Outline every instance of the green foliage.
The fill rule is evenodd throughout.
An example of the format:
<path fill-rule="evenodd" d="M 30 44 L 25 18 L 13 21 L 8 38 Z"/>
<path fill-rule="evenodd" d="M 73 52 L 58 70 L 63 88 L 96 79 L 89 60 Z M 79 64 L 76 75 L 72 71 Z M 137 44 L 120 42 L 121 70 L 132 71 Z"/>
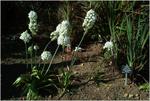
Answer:
<path fill-rule="evenodd" d="M 144 6 L 145 7 L 141 6 L 144 5 L 144 2 L 140 4 L 139 3 L 139 2 L 132 1 L 134 2 L 126 2 L 124 1 L 120 2 L 116 2 L 110 1 L 112 2 L 108 2 L 108 10 L 110 15 L 107 17 L 109 17 L 108 20 L 110 28 L 111 38 L 114 44 L 114 49 L 116 54 L 123 54 L 123 56 L 127 57 L 128 58 L 120 61 L 117 59 L 118 63 L 122 61 L 127 61 L 128 65 L 135 70 L 141 71 L 140 70 L 145 66 L 146 62 L 147 64 L 146 55 L 148 52 L 146 49 L 148 42 L 149 33 L 148 32 L 148 15 L 146 15 L 146 11 L 148 10 L 148 7 Z M 137 8 L 137 5 L 140 5 L 139 8 Z M 140 9 L 138 12 L 137 13 L 137 9 Z M 117 58 L 119 57 L 116 55 Z"/>
<path fill-rule="evenodd" d="M 54 78 L 54 75 L 48 75 L 44 76 L 41 72 L 40 70 L 39 70 L 35 67 L 33 67 L 32 70 L 32 72 L 27 74 L 23 74 L 19 77 L 16 80 L 13 84 L 14 85 L 17 87 L 22 87 L 23 89 L 23 94 L 26 95 L 26 99 L 28 100 L 32 100 L 30 99 L 34 100 L 40 98 L 40 92 L 41 90 L 46 92 L 48 92 L 46 91 L 51 92 L 52 87 L 53 88 L 57 88 L 58 87 L 54 84 L 56 83 L 55 81 L 57 80 L 55 76 Z"/>
<path fill-rule="evenodd" d="M 62 70 L 62 75 L 60 79 L 60 84 L 61 82 L 62 87 L 64 90 L 68 89 L 68 88 L 71 84 L 71 78 L 73 75 L 71 74 L 73 73 L 68 70 L 66 71 Z"/>
<path fill-rule="evenodd" d="M 145 83 L 139 86 L 140 91 L 141 90 L 148 91 L 150 90 L 150 84 L 149 83 Z"/>
<path fill-rule="evenodd" d="M 130 1 L 105 1 L 97 2 L 99 1 L 75 2 L 70 2 L 66 1 L 60 6 L 59 4 L 59 9 L 57 13 L 58 14 L 50 14 L 55 11 L 52 10 L 54 9 L 47 9 L 46 12 L 48 12 L 48 16 L 52 18 L 52 15 L 57 15 L 56 19 L 62 20 L 66 19 L 70 21 L 72 26 L 72 30 L 70 30 L 70 34 L 71 33 L 73 38 L 75 37 L 74 41 L 79 41 L 78 38 L 78 34 L 80 37 L 80 34 L 83 30 L 81 26 L 82 26 L 83 20 L 85 16 L 85 14 L 89 9 L 93 9 L 96 11 L 97 15 L 97 20 L 93 28 L 88 31 L 93 37 L 98 39 L 102 38 L 105 41 L 110 39 L 113 43 L 113 49 L 111 53 L 111 51 L 107 51 L 103 54 L 106 59 L 110 59 L 113 55 L 115 60 L 119 62 L 123 62 L 118 58 L 118 54 L 122 53 L 125 58 L 123 61 L 127 61 L 128 65 L 135 70 L 139 71 L 143 69 L 148 62 L 146 57 L 148 52 L 147 48 L 148 46 L 149 30 L 147 10 L 149 8 L 146 6 L 144 6 L 138 2 L 134 1 L 128 2 Z M 63 93 L 68 89 L 71 84 L 71 80 L 72 74 L 69 70 L 67 71 L 62 70 L 62 74 L 59 79 L 59 81 L 58 82 L 58 77 L 55 75 L 49 74 L 49 69 L 56 54 L 59 47 L 57 47 L 57 48 L 47 70 L 45 74 L 43 74 L 45 64 L 44 65 L 43 70 L 42 70 L 35 66 L 33 68 L 33 64 L 32 62 L 31 68 L 31 72 L 24 74 L 20 75 L 13 84 L 17 87 L 22 87 L 23 89 L 24 94 L 26 95 L 26 99 L 31 100 L 40 98 L 41 94 L 40 92 L 43 91 L 51 93 L 51 89 L 54 88 L 58 89 L 56 84 L 60 85 L 63 90 Z M 103 77 L 103 73 L 97 73 L 95 77 L 94 78 L 96 82 L 102 81 Z M 147 91 L 148 91 L 149 87 L 149 83 L 147 83 L 140 86 L 140 89 Z M 32 59 L 33 53 L 37 54 L 33 50 L 33 45 L 29 48 L 28 52 L 29 53 Z M 85 32 L 78 46 L 80 46 L 81 43 L 83 39 L 87 32 Z M 26 59 L 28 58 L 27 55 L 27 46 L 25 43 L 26 47 Z M 29 5 L 34 7 L 31 9 L 35 9 L 36 7 L 31 4 Z M 54 19 L 48 19 L 50 23 Z M 20 4 L 24 4 L 24 2 L 20 2 Z M 71 67 L 74 63 L 74 59 L 73 61 Z M 27 5 L 22 5 L 25 6 Z"/>
<path fill-rule="evenodd" d="M 67 92 L 65 91 L 69 91 L 69 87 L 71 86 L 71 78 L 73 75 L 71 71 L 70 72 L 68 67 L 67 66 L 67 71 L 64 71 L 62 68 L 62 72 L 59 79 L 59 83 L 62 90 L 62 92 L 60 94 L 58 99 L 59 99 Z"/>
<path fill-rule="evenodd" d="M 104 58 L 108 60 L 112 58 L 112 52 L 110 51 L 105 51 L 104 56 Z"/>
<path fill-rule="evenodd" d="M 104 83 L 104 72 L 102 72 L 98 71 L 97 73 L 96 71 L 96 74 L 93 79 L 94 79 L 94 80 L 99 87 L 100 82 L 101 83 Z"/>
<path fill-rule="evenodd" d="M 71 16 L 72 17 L 71 13 L 72 15 L 71 10 L 72 10 L 71 7 L 71 3 L 67 1 L 65 1 L 65 3 L 64 1 L 60 7 L 59 6 L 58 14 L 58 18 L 62 20 L 70 20 Z"/>
<path fill-rule="evenodd" d="M 125 29 L 124 33 L 126 33 L 127 37 L 127 39 L 125 39 L 127 43 L 125 46 L 125 47 L 127 51 L 127 61 L 130 67 L 135 69 L 137 70 L 141 70 L 144 66 L 147 61 L 145 57 L 147 53 L 148 52 L 143 52 L 145 51 L 144 47 L 146 46 L 146 43 L 148 43 L 148 36 L 149 38 L 148 29 L 148 24 L 146 23 L 146 19 L 141 19 L 142 16 L 141 15 L 136 18 L 138 18 L 137 23 L 137 25 L 135 21 L 135 20 L 130 21 L 132 17 L 128 16 L 126 16 L 126 22 L 123 21 L 124 24 L 121 25 L 125 25 L 124 26 L 120 28 Z"/>

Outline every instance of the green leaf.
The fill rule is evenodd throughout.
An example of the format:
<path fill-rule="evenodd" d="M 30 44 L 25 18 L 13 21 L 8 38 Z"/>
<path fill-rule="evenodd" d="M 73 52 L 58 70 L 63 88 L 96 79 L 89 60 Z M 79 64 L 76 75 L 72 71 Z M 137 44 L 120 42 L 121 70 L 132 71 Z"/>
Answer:
<path fill-rule="evenodd" d="M 19 86 L 22 82 L 22 78 L 20 77 L 19 76 L 13 84 L 14 85 Z"/>
<path fill-rule="evenodd" d="M 140 91 L 141 90 L 148 91 L 150 90 L 150 84 L 149 83 L 145 83 L 139 86 Z"/>

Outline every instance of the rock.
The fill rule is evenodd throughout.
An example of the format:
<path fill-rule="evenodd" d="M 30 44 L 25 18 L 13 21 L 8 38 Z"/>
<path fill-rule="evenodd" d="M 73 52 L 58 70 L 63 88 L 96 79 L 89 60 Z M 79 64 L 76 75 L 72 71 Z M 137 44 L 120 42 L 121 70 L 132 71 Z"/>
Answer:
<path fill-rule="evenodd" d="M 132 98 L 133 96 L 133 94 L 129 94 L 129 96 L 127 97 Z"/>
<path fill-rule="evenodd" d="M 140 94 L 135 94 L 135 97 L 138 97 L 139 95 Z"/>
<path fill-rule="evenodd" d="M 79 66 L 84 66 L 84 63 L 83 63 Z"/>
<path fill-rule="evenodd" d="M 129 95 L 126 93 L 125 92 L 124 97 L 127 97 Z"/>

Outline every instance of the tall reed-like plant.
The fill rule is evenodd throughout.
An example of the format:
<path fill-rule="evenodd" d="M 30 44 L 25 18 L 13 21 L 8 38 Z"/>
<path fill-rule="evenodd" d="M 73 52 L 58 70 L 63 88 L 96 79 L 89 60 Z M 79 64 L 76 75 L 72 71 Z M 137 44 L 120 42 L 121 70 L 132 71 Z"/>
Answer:
<path fill-rule="evenodd" d="M 133 25 L 130 17 L 127 17 L 126 21 L 127 20 L 126 24 L 127 22 L 127 29 L 126 27 L 128 43 L 127 46 L 127 59 L 129 66 L 135 69 L 136 70 L 141 70 L 144 66 L 144 65 L 147 61 L 145 57 L 146 55 L 145 51 L 144 53 L 145 49 L 144 49 L 147 42 L 148 44 L 148 39 L 149 35 L 148 30 L 148 25 L 145 19 L 143 19 L 145 18 L 141 19 L 142 16 L 138 16 L 137 24 L 137 28 L 134 29 L 134 26 L 136 25 Z"/>
<path fill-rule="evenodd" d="M 115 2 L 111 1 L 109 2 L 104 2 L 108 4 L 108 6 L 106 7 L 108 10 L 108 19 L 111 36 L 111 39 L 113 39 L 114 45 L 115 46 L 116 44 L 115 53 L 120 54 L 120 53 L 123 54 L 127 58 L 123 60 L 126 61 L 126 59 L 129 66 L 130 67 L 140 71 L 145 65 L 147 62 L 146 58 L 146 54 L 148 53 L 146 49 L 146 44 L 148 44 L 148 39 L 149 35 L 148 30 L 148 16 L 146 13 L 147 9 L 146 6 L 142 6 L 143 4 L 145 5 L 145 3 L 144 2 L 140 4 L 139 8 L 136 6 L 139 5 L 139 2 L 134 2 L 136 1 L 131 2 L 125 1 L 121 1 Z M 117 59 L 118 63 L 120 62 L 122 62 Z M 138 9 L 138 13 L 137 10 L 137 8 Z M 127 63 L 122 63 L 125 64 Z"/>

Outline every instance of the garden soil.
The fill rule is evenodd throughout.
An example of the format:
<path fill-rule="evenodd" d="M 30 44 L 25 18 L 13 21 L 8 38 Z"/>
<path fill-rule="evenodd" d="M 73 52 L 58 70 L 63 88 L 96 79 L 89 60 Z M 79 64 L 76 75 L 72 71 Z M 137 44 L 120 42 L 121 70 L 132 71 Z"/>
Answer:
<path fill-rule="evenodd" d="M 76 53 L 70 52 L 61 53 L 59 52 L 53 62 L 54 67 L 57 69 L 61 68 L 62 64 L 65 64 L 63 68 L 65 70 L 69 68 L 70 72 L 71 70 L 74 75 L 74 77 L 71 81 L 72 88 L 67 92 L 66 92 L 60 99 L 58 94 L 55 96 L 48 96 L 43 98 L 43 99 L 48 100 L 55 100 L 59 99 L 64 100 L 148 100 L 149 98 L 149 92 L 146 92 L 139 90 L 138 86 L 133 82 L 132 83 L 130 79 L 128 79 L 128 84 L 126 87 L 124 84 L 124 76 L 119 70 L 112 60 L 107 60 L 103 57 L 103 53 L 102 44 L 100 43 L 88 43 L 88 45 L 82 46 L 83 48 L 80 52 Z M 2 72 L 2 83 L 1 81 L 2 87 L 2 99 L 13 99 L 15 98 L 20 99 L 24 99 L 24 97 L 20 97 L 16 96 L 17 90 L 15 92 L 15 88 L 12 88 L 12 83 L 16 78 L 18 76 L 25 71 L 25 66 L 21 65 L 21 64 L 25 64 L 25 60 L 21 57 L 22 53 L 16 52 L 18 53 L 14 53 L 8 57 L 6 57 L 1 60 Z M 76 55 L 77 59 L 77 62 L 71 67 L 69 67 L 69 66 L 71 58 L 72 58 L 72 54 Z M 42 63 L 39 59 L 36 63 Z M 29 58 L 28 63 L 30 63 L 30 59 Z M 16 58 L 13 57 L 15 56 Z"/>

